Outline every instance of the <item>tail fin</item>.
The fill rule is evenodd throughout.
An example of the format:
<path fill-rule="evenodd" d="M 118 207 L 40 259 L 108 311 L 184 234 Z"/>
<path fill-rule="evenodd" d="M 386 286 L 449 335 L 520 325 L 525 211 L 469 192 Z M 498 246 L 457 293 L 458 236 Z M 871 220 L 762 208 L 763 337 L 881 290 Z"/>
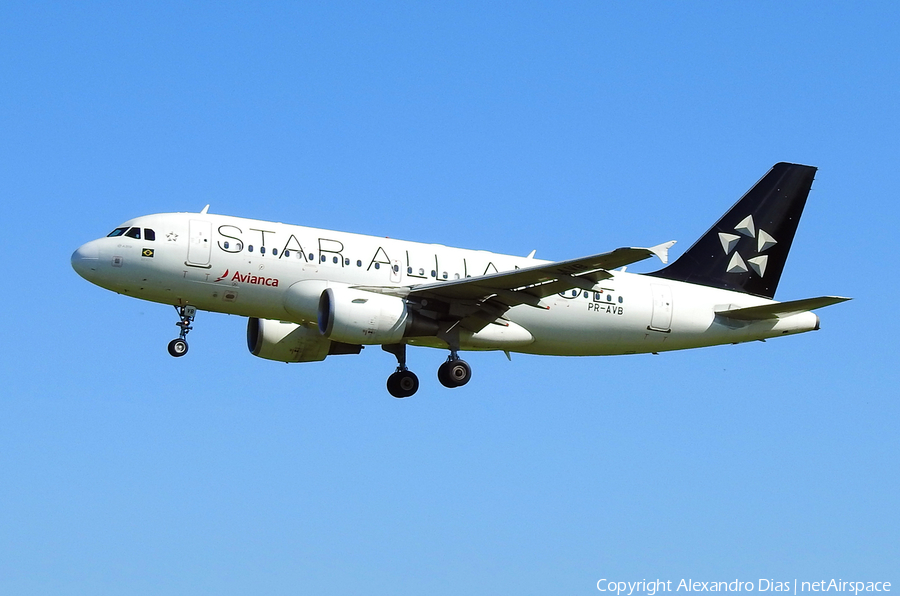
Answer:
<path fill-rule="evenodd" d="M 779 280 L 816 172 L 816 167 L 794 164 L 778 163 L 737 202 L 724 216 L 685 253 L 670 265 L 649 275 L 669 279 L 747 293 L 773 299 Z"/>

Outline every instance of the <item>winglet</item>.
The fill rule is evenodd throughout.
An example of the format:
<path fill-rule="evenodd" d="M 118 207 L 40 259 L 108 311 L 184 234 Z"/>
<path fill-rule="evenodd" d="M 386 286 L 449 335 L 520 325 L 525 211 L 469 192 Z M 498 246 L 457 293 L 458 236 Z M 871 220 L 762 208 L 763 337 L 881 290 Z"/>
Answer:
<path fill-rule="evenodd" d="M 210 206 L 208 203 L 201 211 L 200 214 L 207 214 L 208 210 Z"/>
<path fill-rule="evenodd" d="M 677 242 L 673 240 L 651 247 L 646 250 L 648 250 L 659 258 L 664 265 L 668 262 L 668 250 Z"/>

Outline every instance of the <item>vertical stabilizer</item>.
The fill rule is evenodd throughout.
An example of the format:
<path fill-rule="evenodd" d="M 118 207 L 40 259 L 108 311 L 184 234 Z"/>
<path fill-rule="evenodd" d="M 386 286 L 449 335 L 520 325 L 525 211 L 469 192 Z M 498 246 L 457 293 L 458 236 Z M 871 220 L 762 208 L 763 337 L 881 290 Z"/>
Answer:
<path fill-rule="evenodd" d="M 657 277 L 747 293 L 773 299 L 779 280 L 816 172 L 816 167 L 779 162 L 737 202 L 722 218 L 685 253 L 670 265 L 649 275 Z"/>

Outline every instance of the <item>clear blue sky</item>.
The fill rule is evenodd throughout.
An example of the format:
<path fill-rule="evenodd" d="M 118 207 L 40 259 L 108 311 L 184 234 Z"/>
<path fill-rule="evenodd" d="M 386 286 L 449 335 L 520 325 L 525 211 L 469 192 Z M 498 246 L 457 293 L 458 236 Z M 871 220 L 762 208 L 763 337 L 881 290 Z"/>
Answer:
<path fill-rule="evenodd" d="M 0 190 L 4 337 L 0 359 L 0 594 L 590 594 L 599 579 L 812 580 L 900 581 L 897 259 L 900 75 L 899 8 L 890 2 L 618 3 L 75 3 L 5 2 L 0 6 Z M 392 400 L 383 388 L 394 359 L 376 348 L 315 364 L 287 365 L 258 360 L 246 351 L 244 319 L 201 312 L 185 359 L 174 360 L 164 348 L 177 331 L 173 309 L 113 294 L 84 282 L 68 266 L 72 250 L 134 216 L 156 212 L 201 210 L 358 232 L 558 259 L 676 239 L 679 255 L 776 161 L 808 163 L 820 168 L 777 298 L 849 294 L 855 301 L 821 311 L 822 331 L 781 340 L 660 355 L 582 359 L 472 354 L 473 381 L 463 389 L 445 391 L 434 378 L 442 351 L 413 348 L 409 359 L 423 386 L 412 400 Z"/>

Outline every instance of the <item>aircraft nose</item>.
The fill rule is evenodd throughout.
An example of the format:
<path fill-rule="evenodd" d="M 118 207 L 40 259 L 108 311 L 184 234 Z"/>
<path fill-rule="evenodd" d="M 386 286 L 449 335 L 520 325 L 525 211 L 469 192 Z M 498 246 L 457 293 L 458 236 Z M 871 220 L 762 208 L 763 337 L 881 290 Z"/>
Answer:
<path fill-rule="evenodd" d="M 74 270 L 82 277 L 89 280 L 92 272 L 96 271 L 99 261 L 99 248 L 95 242 L 88 242 L 77 249 L 71 256 L 71 264 Z"/>

